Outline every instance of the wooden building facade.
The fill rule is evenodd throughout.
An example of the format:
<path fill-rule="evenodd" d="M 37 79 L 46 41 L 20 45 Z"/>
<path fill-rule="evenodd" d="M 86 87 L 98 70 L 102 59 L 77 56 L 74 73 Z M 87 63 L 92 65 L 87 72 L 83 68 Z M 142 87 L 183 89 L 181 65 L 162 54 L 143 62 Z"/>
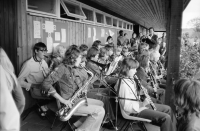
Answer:
<path fill-rule="evenodd" d="M 44 42 L 47 46 L 48 50 L 48 54 L 51 54 L 53 50 L 56 45 L 63 45 L 67 47 L 73 44 L 77 45 L 86 44 L 90 47 L 95 40 L 99 40 L 103 43 L 105 43 L 108 36 L 112 36 L 116 44 L 119 30 L 123 30 L 125 34 L 127 32 L 129 39 L 132 35 L 133 29 L 133 23 L 129 22 L 117 17 L 108 14 L 102 11 L 96 9 L 92 7 L 76 1 L 66 0 L 51 0 L 48 2 L 44 0 L 43 1 L 48 3 L 54 7 L 55 12 L 53 13 L 49 11 L 51 9 L 41 10 L 40 5 L 45 4 L 41 1 L 27 0 L 19 0 L 18 5 L 18 13 L 19 17 L 18 21 L 19 23 L 18 29 L 19 29 L 18 37 L 20 38 L 18 42 L 19 43 L 18 50 L 18 58 L 17 71 L 19 72 L 20 68 L 24 61 L 28 60 L 32 55 L 32 48 L 35 43 L 40 42 Z M 73 10 L 73 6 L 75 10 L 83 12 L 85 10 L 86 10 L 84 14 L 86 14 L 86 12 L 89 19 L 82 18 L 82 15 L 78 16 L 78 13 L 71 13 L 67 10 Z M 90 16 L 89 11 L 92 11 L 91 16 Z M 63 4 L 67 5 L 64 7 Z M 66 7 L 69 9 L 64 9 Z M 75 8 L 80 8 L 76 10 Z M 93 17 L 92 20 L 90 17 Z M 97 20 L 100 19 L 100 21 Z"/>
<path fill-rule="evenodd" d="M 179 62 L 180 44 L 182 12 L 188 4 L 190 0 L 135 0 L 80 0 L 6 0 L 2 0 L 0 6 L 0 44 L 5 50 L 13 63 L 18 75 L 22 63 L 32 56 L 32 46 L 37 42 L 41 41 L 48 45 L 49 55 L 53 50 L 54 46 L 61 44 L 67 47 L 73 44 L 79 45 L 82 44 L 86 44 L 90 46 L 94 40 L 101 40 L 104 44 L 108 35 L 113 36 L 115 42 L 116 42 L 119 30 L 124 30 L 130 38 L 133 31 L 139 33 L 150 27 L 154 27 L 156 31 L 167 31 L 168 59 L 168 67 L 166 99 L 166 104 L 173 106 L 171 99 L 167 98 L 167 96 L 171 96 L 173 84 L 175 80 L 179 79 Z"/>

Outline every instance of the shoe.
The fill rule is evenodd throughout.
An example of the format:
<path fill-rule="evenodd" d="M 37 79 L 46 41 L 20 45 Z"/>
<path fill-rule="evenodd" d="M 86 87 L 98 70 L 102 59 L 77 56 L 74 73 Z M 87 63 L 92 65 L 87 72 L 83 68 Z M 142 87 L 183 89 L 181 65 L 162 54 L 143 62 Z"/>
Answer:
<path fill-rule="evenodd" d="M 110 121 L 108 123 L 104 123 L 102 127 L 110 130 L 115 130 L 115 126 L 114 128 L 115 123 L 111 124 L 113 123 Z"/>
<path fill-rule="evenodd" d="M 45 120 L 46 118 L 46 116 L 47 112 L 42 110 L 41 108 L 38 108 L 36 111 L 38 115 L 39 115 L 41 119 Z"/>

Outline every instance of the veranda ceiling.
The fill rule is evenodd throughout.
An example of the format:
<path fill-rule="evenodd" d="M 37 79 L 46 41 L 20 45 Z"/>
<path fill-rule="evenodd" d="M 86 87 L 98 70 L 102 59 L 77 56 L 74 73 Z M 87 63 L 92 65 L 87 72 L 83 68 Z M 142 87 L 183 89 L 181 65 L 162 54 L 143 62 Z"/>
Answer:
<path fill-rule="evenodd" d="M 87 0 L 87 2 L 90 1 L 102 6 L 107 9 L 124 17 L 130 20 L 143 26 L 148 28 L 150 27 L 154 27 L 156 31 L 166 31 L 166 27 L 167 17 L 166 18 L 167 13 L 166 12 L 168 7 L 166 7 L 167 0 Z M 190 0 L 183 0 L 184 5 L 184 9 L 188 4 Z M 78 0 L 80 1 L 82 0 Z"/>

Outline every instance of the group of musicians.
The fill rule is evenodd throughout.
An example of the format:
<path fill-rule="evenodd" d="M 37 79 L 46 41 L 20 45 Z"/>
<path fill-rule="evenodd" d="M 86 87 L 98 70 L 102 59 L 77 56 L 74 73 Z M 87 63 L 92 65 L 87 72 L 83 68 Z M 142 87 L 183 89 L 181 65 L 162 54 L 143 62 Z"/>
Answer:
<path fill-rule="evenodd" d="M 51 96 L 58 100 L 62 104 L 71 108 L 74 106 L 70 100 L 79 89 L 83 88 L 91 76 L 87 71 L 93 72 L 94 76 L 90 82 L 86 89 L 87 99 L 87 104 L 79 106 L 75 112 L 81 114 L 87 114 L 87 117 L 82 117 L 72 125 L 75 131 L 99 131 L 102 124 L 105 128 L 115 129 L 115 114 L 113 106 L 112 96 L 118 96 L 125 99 L 120 99 L 119 102 L 120 109 L 127 113 L 128 115 L 135 116 L 152 120 L 152 124 L 159 125 L 162 131 L 175 131 L 176 120 L 170 107 L 164 104 L 166 83 L 165 82 L 165 72 L 162 64 L 159 59 L 160 55 L 158 47 L 150 38 L 144 38 L 138 42 L 138 50 L 132 50 L 135 45 L 129 46 L 126 44 L 118 44 L 114 46 L 111 35 L 109 39 L 106 44 L 101 44 L 101 41 L 96 40 L 90 48 L 84 44 L 79 47 L 75 45 L 71 45 L 67 50 L 64 46 L 57 46 L 53 57 L 50 62 L 49 67 L 45 59 L 47 48 L 45 44 L 41 42 L 35 44 L 33 51 L 33 57 L 24 63 L 18 78 L 20 84 L 28 91 L 30 91 L 36 95 L 43 97 Z M 38 112 L 41 117 L 45 117 L 48 110 L 47 104 L 38 109 Z M 59 94 L 53 85 L 58 82 L 59 82 L 60 89 Z"/>

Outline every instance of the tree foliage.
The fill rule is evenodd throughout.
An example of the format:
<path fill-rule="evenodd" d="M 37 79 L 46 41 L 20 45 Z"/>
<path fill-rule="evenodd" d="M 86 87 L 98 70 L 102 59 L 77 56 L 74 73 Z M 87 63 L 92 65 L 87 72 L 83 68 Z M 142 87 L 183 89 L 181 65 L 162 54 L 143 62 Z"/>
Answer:
<path fill-rule="evenodd" d="M 190 44 L 188 39 L 190 39 L 187 35 L 183 38 L 184 40 L 182 44 L 180 55 L 180 78 L 193 78 L 198 72 L 199 74 L 200 62 L 200 52 L 199 45 L 200 43 L 193 45 L 191 43 Z"/>
<path fill-rule="evenodd" d="M 200 16 L 199 18 L 195 18 L 189 21 L 188 24 L 192 26 L 195 30 L 196 32 L 200 32 Z"/>

